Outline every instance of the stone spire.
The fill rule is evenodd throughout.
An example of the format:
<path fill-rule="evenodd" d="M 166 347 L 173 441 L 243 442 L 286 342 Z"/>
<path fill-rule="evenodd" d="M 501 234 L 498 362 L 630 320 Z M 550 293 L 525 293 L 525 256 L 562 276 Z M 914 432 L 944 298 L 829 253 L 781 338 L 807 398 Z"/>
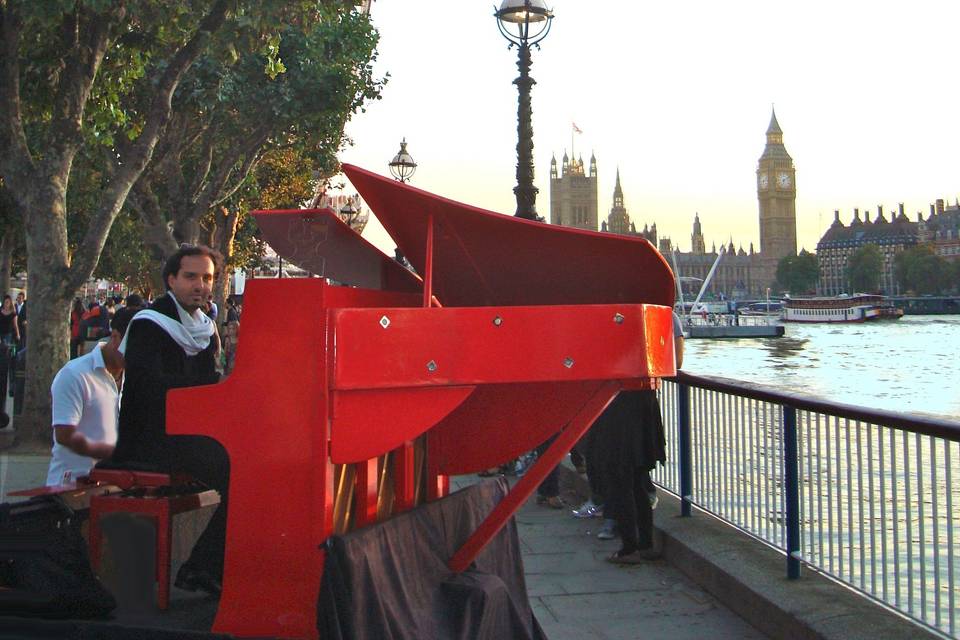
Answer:
<path fill-rule="evenodd" d="M 617 168 L 616 173 L 616 179 L 615 186 L 613 194 L 613 206 L 616 208 L 624 206 L 623 201 L 623 193 L 621 185 L 619 172 L 619 168 Z"/>

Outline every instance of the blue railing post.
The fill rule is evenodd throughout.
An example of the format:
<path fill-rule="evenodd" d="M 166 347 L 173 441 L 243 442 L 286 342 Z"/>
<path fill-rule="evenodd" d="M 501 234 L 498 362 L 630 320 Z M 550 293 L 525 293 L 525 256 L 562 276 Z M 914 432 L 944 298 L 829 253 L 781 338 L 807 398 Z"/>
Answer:
<path fill-rule="evenodd" d="M 799 476 L 798 444 L 796 411 L 794 407 L 783 405 L 784 451 L 783 461 L 784 467 L 783 472 L 785 492 L 785 505 L 787 528 L 787 576 L 790 580 L 799 578 L 801 565 L 799 558 L 800 551 Z"/>
<path fill-rule="evenodd" d="M 678 383 L 678 433 L 681 509 L 681 516 L 686 517 L 691 516 L 693 475 L 690 402 L 690 386 Z"/>

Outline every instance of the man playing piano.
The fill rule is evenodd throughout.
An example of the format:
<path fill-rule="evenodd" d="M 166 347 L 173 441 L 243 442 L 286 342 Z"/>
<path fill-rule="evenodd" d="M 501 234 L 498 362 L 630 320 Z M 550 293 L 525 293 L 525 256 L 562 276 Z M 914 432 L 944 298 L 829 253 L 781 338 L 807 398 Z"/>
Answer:
<path fill-rule="evenodd" d="M 221 263 L 221 256 L 207 246 L 182 245 L 167 261 L 162 273 L 168 294 L 158 298 L 150 308 L 139 312 L 131 321 L 121 348 L 126 360 L 126 375 L 120 412 L 117 445 L 109 464 L 115 468 L 129 467 L 152 469 L 168 473 L 183 472 L 218 491 L 221 497 L 220 505 L 197 542 L 189 558 L 177 574 L 175 586 L 188 590 L 219 594 L 222 579 L 229 472 L 229 459 L 224 449 L 214 440 L 198 436 L 167 436 L 165 427 L 166 396 L 169 389 L 217 383 L 219 377 L 215 369 L 216 331 L 214 323 L 201 310 L 211 292 L 216 272 Z"/>

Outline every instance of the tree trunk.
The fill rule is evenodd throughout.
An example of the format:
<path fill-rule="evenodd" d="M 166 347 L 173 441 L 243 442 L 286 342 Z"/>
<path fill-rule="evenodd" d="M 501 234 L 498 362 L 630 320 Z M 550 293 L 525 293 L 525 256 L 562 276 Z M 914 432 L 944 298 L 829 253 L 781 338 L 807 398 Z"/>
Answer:
<path fill-rule="evenodd" d="M 27 217 L 26 224 L 28 287 L 31 308 L 30 325 L 27 335 L 27 361 L 25 394 L 22 414 L 16 422 L 18 443 L 21 449 L 49 449 L 51 442 L 50 430 L 51 410 L 50 388 L 53 378 L 69 357 L 69 314 L 72 292 L 67 285 L 68 273 L 66 250 L 65 190 L 44 185 L 30 196 L 26 210 L 51 213 Z"/>
<path fill-rule="evenodd" d="M 233 255 L 233 245 L 237 230 L 239 217 L 239 210 L 230 211 L 225 207 L 221 207 L 221 214 L 215 216 L 215 224 L 213 232 L 214 240 L 213 248 L 221 253 L 224 259 L 224 267 L 218 275 L 213 291 L 214 299 L 219 309 L 218 322 L 222 328 L 226 320 L 226 300 L 229 292 L 232 267 L 228 267 Z"/>
<path fill-rule="evenodd" d="M 12 267 L 12 260 L 15 241 L 15 232 L 7 230 L 0 237 L 0 295 L 10 290 L 10 283 Z"/>

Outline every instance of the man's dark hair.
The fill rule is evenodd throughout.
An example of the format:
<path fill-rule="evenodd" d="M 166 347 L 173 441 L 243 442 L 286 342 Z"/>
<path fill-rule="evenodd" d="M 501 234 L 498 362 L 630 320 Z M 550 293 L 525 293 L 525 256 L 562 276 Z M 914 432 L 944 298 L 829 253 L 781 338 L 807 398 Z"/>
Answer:
<path fill-rule="evenodd" d="M 110 325 L 111 330 L 117 331 L 122 337 L 124 334 L 133 316 L 140 310 L 128 307 L 124 307 L 117 311 L 112 318 Z"/>
<path fill-rule="evenodd" d="M 146 307 L 143 298 L 139 295 L 135 293 L 131 293 L 126 297 L 125 302 L 125 307 L 128 307 L 137 309 L 141 309 Z"/>
<path fill-rule="evenodd" d="M 168 276 L 172 275 L 176 276 L 180 271 L 182 258 L 189 256 L 205 256 L 211 259 L 214 265 L 215 274 L 221 270 L 223 260 L 220 253 L 204 245 L 197 245 L 181 244 L 180 248 L 167 259 L 162 272 L 162 276 L 165 288 L 169 291 Z"/>

